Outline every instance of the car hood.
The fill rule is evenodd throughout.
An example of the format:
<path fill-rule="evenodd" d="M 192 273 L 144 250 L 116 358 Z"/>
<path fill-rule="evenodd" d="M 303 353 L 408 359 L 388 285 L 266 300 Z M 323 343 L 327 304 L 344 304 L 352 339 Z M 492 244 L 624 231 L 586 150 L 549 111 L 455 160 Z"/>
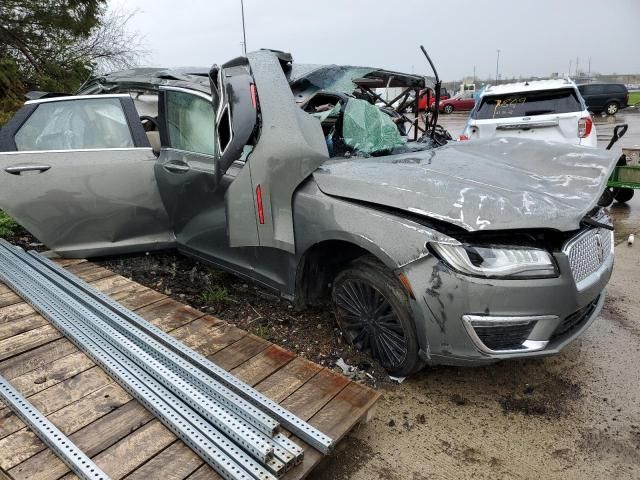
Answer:
<path fill-rule="evenodd" d="M 548 228 L 563 231 L 578 229 L 582 218 L 595 206 L 620 155 L 620 150 L 609 151 L 542 141 L 511 138 L 495 138 L 468 142 L 451 143 L 441 148 L 384 157 L 356 158 L 328 161 L 312 174 L 321 191 L 326 194 L 400 209 L 422 216 L 447 222 L 468 231 L 534 228 Z"/>

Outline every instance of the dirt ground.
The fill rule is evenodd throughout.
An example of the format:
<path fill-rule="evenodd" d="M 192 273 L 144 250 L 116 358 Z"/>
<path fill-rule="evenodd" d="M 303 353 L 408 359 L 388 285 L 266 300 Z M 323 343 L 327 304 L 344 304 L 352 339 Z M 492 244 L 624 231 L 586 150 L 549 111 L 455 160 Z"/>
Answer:
<path fill-rule="evenodd" d="M 640 474 L 640 304 L 637 299 L 640 288 L 640 245 L 629 247 L 624 243 L 616 247 L 616 264 L 605 309 L 586 334 L 564 350 L 561 355 L 541 360 L 511 361 L 480 368 L 429 368 L 398 386 L 381 385 L 384 395 L 372 420 L 351 433 L 311 476 L 312 480 L 344 479 L 365 480 L 376 478 L 388 480 L 457 479 L 639 479 Z"/>

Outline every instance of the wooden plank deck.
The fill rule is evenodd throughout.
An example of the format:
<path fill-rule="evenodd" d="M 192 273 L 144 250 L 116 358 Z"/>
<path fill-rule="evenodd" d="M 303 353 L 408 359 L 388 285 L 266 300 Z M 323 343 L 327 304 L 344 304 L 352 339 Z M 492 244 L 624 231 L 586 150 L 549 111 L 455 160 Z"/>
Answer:
<path fill-rule="evenodd" d="M 206 480 L 221 478 L 184 444 L 43 318 L 0 282 L 0 374 L 7 379 L 108 474 L 114 479 L 173 479 Z M 130 309 L 207 357 L 338 441 L 369 413 L 379 397 L 378 393 L 256 336 L 89 262 L 82 260 L 59 260 L 63 266 Z M 40 480 L 76 478 L 63 463 L 7 408 L 0 403 L 0 478 Z M 304 478 L 324 456 L 296 437 L 291 438 L 306 449 L 304 462 L 285 474 L 287 480 Z"/>

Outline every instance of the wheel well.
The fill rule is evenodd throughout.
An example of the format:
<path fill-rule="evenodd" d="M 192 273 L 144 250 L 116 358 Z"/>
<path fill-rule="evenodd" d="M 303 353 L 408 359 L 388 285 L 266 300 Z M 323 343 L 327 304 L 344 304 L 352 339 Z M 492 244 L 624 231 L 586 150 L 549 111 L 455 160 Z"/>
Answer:
<path fill-rule="evenodd" d="M 300 306 L 321 304 L 331 297 L 331 285 L 334 279 L 350 262 L 364 255 L 370 254 L 370 252 L 350 242 L 338 240 L 327 240 L 314 245 L 305 252 L 298 266 L 296 278 L 296 303 Z"/>

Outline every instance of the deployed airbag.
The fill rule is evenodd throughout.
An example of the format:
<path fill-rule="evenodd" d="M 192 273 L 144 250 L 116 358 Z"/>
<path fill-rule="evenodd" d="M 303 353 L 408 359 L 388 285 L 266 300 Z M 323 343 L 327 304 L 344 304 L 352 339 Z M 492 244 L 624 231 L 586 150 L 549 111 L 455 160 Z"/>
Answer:
<path fill-rule="evenodd" d="M 357 153 L 367 155 L 373 155 L 391 152 L 395 148 L 406 145 L 391 117 L 374 105 L 359 99 L 350 99 L 344 111 L 343 126 L 343 136 L 345 144 Z"/>

